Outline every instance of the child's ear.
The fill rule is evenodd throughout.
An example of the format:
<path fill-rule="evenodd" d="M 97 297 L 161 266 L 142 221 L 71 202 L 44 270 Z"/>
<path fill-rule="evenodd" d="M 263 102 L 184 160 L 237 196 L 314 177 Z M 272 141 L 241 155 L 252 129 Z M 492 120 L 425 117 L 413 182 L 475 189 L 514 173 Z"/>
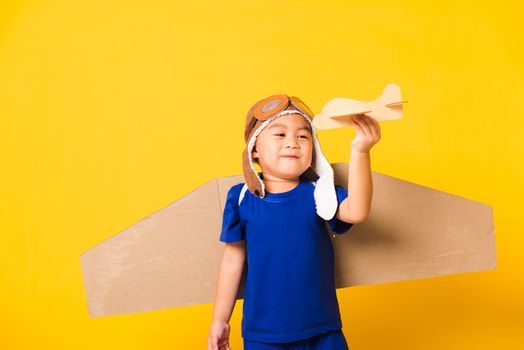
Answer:
<path fill-rule="evenodd" d="M 253 161 L 254 162 L 258 164 L 258 152 L 256 150 L 256 146 L 254 146 L 252 151 L 252 155 Z"/>

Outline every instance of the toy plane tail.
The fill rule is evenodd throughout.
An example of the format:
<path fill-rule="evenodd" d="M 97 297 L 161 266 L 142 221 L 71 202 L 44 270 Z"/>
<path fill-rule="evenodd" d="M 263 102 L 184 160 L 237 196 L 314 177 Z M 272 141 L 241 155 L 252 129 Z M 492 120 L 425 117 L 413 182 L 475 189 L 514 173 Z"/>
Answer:
<path fill-rule="evenodd" d="M 401 97 L 400 87 L 393 83 L 389 83 L 391 84 L 386 85 L 381 96 L 376 100 L 381 101 L 382 101 L 386 107 L 393 107 L 400 106 L 404 103 L 409 101 L 403 101 Z"/>

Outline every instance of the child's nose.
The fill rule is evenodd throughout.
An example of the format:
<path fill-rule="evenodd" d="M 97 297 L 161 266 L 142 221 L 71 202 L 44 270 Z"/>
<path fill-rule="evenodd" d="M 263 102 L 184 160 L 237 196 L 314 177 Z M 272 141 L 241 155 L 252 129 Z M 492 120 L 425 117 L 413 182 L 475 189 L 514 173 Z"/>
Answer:
<path fill-rule="evenodd" d="M 285 142 L 287 146 L 298 146 L 298 140 L 297 142 L 296 138 L 292 137 L 286 137 L 286 138 Z"/>
<path fill-rule="evenodd" d="M 299 146 L 298 147 L 298 142 L 294 139 L 290 141 L 286 141 L 286 147 L 298 148 Z"/>

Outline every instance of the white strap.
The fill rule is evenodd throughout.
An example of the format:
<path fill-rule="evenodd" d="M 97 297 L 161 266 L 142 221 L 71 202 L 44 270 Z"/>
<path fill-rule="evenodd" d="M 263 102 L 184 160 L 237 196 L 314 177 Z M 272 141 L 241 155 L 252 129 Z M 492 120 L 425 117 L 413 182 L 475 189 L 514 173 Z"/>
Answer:
<path fill-rule="evenodd" d="M 241 203 L 243 198 L 244 198 L 245 193 L 248 188 L 247 184 L 244 184 L 241 190 L 238 201 L 238 203 L 239 207 Z"/>

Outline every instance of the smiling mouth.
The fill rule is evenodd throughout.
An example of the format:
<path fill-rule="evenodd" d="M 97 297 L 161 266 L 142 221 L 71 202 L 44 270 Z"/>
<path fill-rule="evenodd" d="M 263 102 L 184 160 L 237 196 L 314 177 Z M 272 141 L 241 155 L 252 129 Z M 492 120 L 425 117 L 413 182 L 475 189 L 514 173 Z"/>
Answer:
<path fill-rule="evenodd" d="M 283 156 L 281 157 L 287 158 L 298 159 L 298 156 Z"/>

